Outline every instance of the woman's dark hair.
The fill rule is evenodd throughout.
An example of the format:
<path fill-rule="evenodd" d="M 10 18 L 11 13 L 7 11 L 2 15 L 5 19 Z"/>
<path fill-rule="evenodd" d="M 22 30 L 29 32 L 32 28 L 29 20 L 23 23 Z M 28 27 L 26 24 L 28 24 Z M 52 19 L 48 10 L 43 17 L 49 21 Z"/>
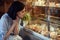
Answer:
<path fill-rule="evenodd" d="M 7 13 L 8 13 L 9 17 L 11 17 L 13 21 L 14 19 L 15 21 L 17 14 L 18 11 L 22 11 L 23 10 L 25 6 L 22 2 L 16 1 L 14 1 L 10 7 Z"/>

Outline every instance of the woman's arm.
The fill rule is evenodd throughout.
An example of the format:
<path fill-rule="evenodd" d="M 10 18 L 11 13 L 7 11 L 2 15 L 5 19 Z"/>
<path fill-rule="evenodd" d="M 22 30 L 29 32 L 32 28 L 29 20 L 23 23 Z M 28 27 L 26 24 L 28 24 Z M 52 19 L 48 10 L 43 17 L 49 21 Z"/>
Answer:
<path fill-rule="evenodd" d="M 18 17 L 16 17 L 16 20 L 13 20 L 13 23 L 10 29 L 9 29 L 9 31 L 8 30 L 4 38 L 4 40 L 6 40 L 9 37 L 10 33 L 14 30 L 16 35 L 18 33 L 18 22 L 19 22 L 19 18 Z M 16 28 L 16 29 L 15 28 Z M 14 29 L 15 29 L 15 30 Z"/>
<path fill-rule="evenodd" d="M 15 26 L 16 25 L 12 25 L 12 26 L 9 30 L 4 37 L 4 40 L 6 40 L 10 34 L 13 30 Z"/>
<path fill-rule="evenodd" d="M 4 40 L 6 40 L 9 36 L 12 31 L 13 31 L 16 26 L 17 22 L 16 21 L 14 22 L 13 23 L 10 29 L 9 29 L 4 37 Z"/>

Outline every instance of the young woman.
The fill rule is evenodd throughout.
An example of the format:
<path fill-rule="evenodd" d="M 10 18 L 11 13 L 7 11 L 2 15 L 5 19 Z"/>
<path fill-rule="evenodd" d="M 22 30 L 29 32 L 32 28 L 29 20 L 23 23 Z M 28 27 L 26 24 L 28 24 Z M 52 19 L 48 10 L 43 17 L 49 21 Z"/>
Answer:
<path fill-rule="evenodd" d="M 3 31 L 3 40 L 15 40 L 15 39 L 18 40 L 19 39 L 20 40 L 21 39 L 22 40 L 22 38 L 21 37 L 19 37 L 18 39 L 16 39 L 18 37 L 17 35 L 19 34 L 19 20 L 22 19 L 24 16 L 25 15 L 25 5 L 23 3 L 16 1 L 12 3 L 12 5 L 10 6 L 10 8 L 9 8 L 8 12 L 4 14 L 3 16 L 2 16 L 0 21 L 1 21 L 1 24 L 0 25 L 2 27 L 2 31 Z M 14 38 L 15 37 L 15 38 Z M 19 38 L 20 38 L 20 39 Z"/>

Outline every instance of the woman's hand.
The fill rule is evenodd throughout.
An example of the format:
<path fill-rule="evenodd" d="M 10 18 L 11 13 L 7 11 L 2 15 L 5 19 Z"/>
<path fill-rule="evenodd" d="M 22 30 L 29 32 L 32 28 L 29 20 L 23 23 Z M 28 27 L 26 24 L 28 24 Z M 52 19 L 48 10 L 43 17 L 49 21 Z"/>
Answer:
<path fill-rule="evenodd" d="M 14 35 L 18 35 L 19 33 L 18 25 L 16 25 L 14 29 Z"/>
<path fill-rule="evenodd" d="M 16 20 L 13 20 L 13 23 L 16 23 L 13 31 L 15 35 L 18 35 L 19 33 L 18 24 L 19 26 L 19 19 L 18 16 Z"/>

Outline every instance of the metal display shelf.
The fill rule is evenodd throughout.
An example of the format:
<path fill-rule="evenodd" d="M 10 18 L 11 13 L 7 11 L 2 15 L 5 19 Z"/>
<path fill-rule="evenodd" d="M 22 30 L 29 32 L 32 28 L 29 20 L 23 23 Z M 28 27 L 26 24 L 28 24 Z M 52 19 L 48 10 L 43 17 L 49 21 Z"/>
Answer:
<path fill-rule="evenodd" d="M 24 31 L 31 35 L 32 35 L 41 40 L 50 40 L 50 38 L 46 37 L 43 35 L 33 31 L 29 29 L 24 28 Z"/>

